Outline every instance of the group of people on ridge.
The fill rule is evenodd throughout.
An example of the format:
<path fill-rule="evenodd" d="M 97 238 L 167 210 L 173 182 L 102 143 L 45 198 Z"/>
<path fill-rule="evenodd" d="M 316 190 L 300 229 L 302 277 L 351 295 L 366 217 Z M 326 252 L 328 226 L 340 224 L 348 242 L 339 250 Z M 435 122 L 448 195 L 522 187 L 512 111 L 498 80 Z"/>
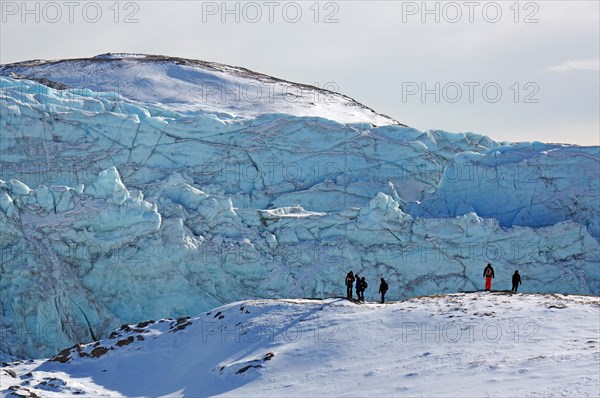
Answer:
<path fill-rule="evenodd" d="M 354 274 L 352 270 L 346 275 L 345 284 L 347 288 L 347 300 L 353 300 L 353 287 L 355 287 L 358 302 L 359 301 L 364 302 L 364 291 L 368 286 L 365 277 L 360 277 L 358 273 Z M 485 279 L 485 290 L 490 292 L 492 284 L 492 280 L 495 276 L 494 270 L 491 264 L 489 262 L 484 270 L 483 275 Z M 522 283 L 520 274 L 518 270 L 516 270 L 512 277 L 512 292 L 516 293 L 520 284 Z M 378 293 L 381 293 L 381 303 L 384 304 L 385 295 L 389 288 L 387 283 L 383 277 L 381 280 Z"/>
<path fill-rule="evenodd" d="M 351 270 L 346 276 L 345 280 L 345 284 L 347 288 L 347 299 L 352 300 L 353 296 L 352 289 L 355 284 L 355 288 L 357 296 L 357 300 L 364 302 L 364 292 L 368 285 L 365 277 L 360 277 L 358 273 L 354 274 Z M 380 282 L 379 292 L 381 295 L 381 302 L 383 305 L 385 294 L 388 289 L 388 285 L 384 278 L 381 278 L 381 284 Z"/>

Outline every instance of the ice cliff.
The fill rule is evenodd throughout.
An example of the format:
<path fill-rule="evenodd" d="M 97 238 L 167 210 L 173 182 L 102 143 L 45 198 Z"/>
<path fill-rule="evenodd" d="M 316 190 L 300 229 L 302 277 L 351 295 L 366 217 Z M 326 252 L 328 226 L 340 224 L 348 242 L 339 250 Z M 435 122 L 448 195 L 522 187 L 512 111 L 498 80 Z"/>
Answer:
<path fill-rule="evenodd" d="M 488 261 L 496 268 L 495 289 L 508 289 L 515 268 L 523 275 L 525 291 L 600 294 L 599 226 L 600 148 L 538 143 L 499 143 L 475 133 L 423 132 L 403 125 L 344 96 L 221 65 L 156 57 L 105 55 L 95 59 L 51 62 L 36 61 L 0 66 L 0 303 L 1 350 L 4 356 L 38 357 L 51 355 L 75 342 L 97 340 L 122 323 L 195 314 L 239 299 L 338 296 L 344 292 L 343 277 L 351 269 L 371 281 L 365 297 L 376 298 L 378 277 L 385 276 L 390 284 L 390 298 L 481 289 L 481 271 Z M 220 102 L 205 93 L 236 84 L 240 87 L 267 84 L 274 94 L 271 102 L 252 103 L 242 96 Z M 329 99 L 315 102 L 315 93 Z"/>

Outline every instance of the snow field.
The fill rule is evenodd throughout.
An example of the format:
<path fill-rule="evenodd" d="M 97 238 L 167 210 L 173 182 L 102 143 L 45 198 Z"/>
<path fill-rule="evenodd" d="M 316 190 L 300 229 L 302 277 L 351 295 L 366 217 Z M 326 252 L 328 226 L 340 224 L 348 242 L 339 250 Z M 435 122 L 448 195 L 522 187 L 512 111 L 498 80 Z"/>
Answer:
<path fill-rule="evenodd" d="M 166 320 L 123 328 L 112 339 L 70 350 L 66 363 L 41 361 L 8 366 L 20 379 L 2 377 L 2 392 L 8 393 L 8 384 L 20 381 L 20 386 L 36 392 L 47 387 L 39 383 L 52 379 L 57 388 L 44 390 L 44 396 L 56 397 L 79 390 L 82 396 L 285 396 L 529 396 L 597 396 L 599 382 L 600 345 L 599 302 L 597 297 L 480 292 L 422 297 L 383 305 L 370 303 L 358 305 L 342 299 L 314 300 L 264 300 L 235 302 L 190 319 Z M 108 351 L 96 358 L 86 355 L 95 347 L 109 347 Z"/>

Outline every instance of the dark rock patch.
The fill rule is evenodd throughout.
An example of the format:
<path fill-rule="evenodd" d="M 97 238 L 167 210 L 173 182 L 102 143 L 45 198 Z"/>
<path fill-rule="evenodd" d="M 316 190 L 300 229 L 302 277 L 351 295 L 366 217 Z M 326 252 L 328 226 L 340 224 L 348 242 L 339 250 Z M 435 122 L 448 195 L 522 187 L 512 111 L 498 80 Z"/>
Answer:
<path fill-rule="evenodd" d="M 153 324 L 157 321 L 153 320 L 149 320 L 147 321 L 141 322 L 136 325 L 137 328 L 144 328 L 151 324 Z"/>
<path fill-rule="evenodd" d="M 17 378 L 17 374 L 13 371 L 9 369 L 3 369 L 3 371 L 7 373 L 7 374 L 13 378 Z"/>
<path fill-rule="evenodd" d="M 248 370 L 252 368 L 260 368 L 263 366 L 261 365 L 248 365 L 239 369 L 236 373 L 236 374 L 240 374 L 244 373 Z"/>
<path fill-rule="evenodd" d="M 97 358 L 105 354 L 109 351 L 107 348 L 101 346 L 93 349 L 90 354 L 92 357 Z"/>
<path fill-rule="evenodd" d="M 263 357 L 263 361 L 268 361 L 270 360 L 274 357 L 274 353 L 270 352 L 264 355 L 266 356 Z"/>
<path fill-rule="evenodd" d="M 134 342 L 134 337 L 132 336 L 130 336 L 126 339 L 120 340 L 115 344 L 120 347 L 133 343 L 131 342 Z"/>

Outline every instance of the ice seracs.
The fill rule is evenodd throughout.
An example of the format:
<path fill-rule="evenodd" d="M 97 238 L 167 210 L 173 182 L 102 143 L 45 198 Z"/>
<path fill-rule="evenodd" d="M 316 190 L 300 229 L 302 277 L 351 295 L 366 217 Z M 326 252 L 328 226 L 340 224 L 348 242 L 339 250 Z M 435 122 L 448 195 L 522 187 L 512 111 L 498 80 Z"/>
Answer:
<path fill-rule="evenodd" d="M 33 356 L 40 352 L 50 355 L 76 335 L 82 341 L 107 333 L 114 324 L 132 319 L 159 318 L 168 314 L 185 315 L 197 308 L 238 300 L 248 295 L 285 297 L 341 295 L 340 276 L 348 264 L 372 281 L 383 274 L 396 285 L 389 295 L 396 298 L 430 293 L 478 289 L 482 259 L 493 261 L 498 274 L 495 286 L 508 286 L 514 268 L 522 270 L 526 290 L 598 294 L 597 242 L 583 226 L 570 221 L 543 228 L 517 227 L 505 230 L 494 220 L 481 218 L 474 213 L 449 219 L 416 218 L 403 212 L 390 196 L 379 193 L 363 208 L 328 213 L 310 212 L 298 207 L 265 210 L 235 209 L 230 199 L 208 195 L 186 183 L 173 180 L 155 192 L 156 199 L 141 199 L 141 194 L 122 202 L 113 200 L 113 192 L 125 192 L 113 169 L 106 169 L 91 186 L 107 188 L 101 196 L 94 197 L 70 188 L 50 190 L 44 186 L 31 191 L 30 198 L 45 198 L 41 204 L 51 201 L 52 207 L 39 205 L 37 200 L 15 206 L 8 192 L 2 194 L 3 251 L 7 260 L 3 266 L 3 275 L 12 282 L 2 287 L 5 300 L 31 291 L 28 305 L 6 304 L 3 324 L 12 355 Z M 60 295 L 73 296 L 72 288 L 81 294 L 74 309 L 88 327 L 64 319 L 69 313 L 68 307 L 48 309 L 47 304 Z M 18 331 L 29 328 L 38 329 L 53 324 L 60 338 L 40 335 L 26 342 L 20 340 Z M 367 291 L 367 300 L 377 296 L 373 291 Z M 52 290 L 40 290 L 40 286 L 55 286 Z"/>

